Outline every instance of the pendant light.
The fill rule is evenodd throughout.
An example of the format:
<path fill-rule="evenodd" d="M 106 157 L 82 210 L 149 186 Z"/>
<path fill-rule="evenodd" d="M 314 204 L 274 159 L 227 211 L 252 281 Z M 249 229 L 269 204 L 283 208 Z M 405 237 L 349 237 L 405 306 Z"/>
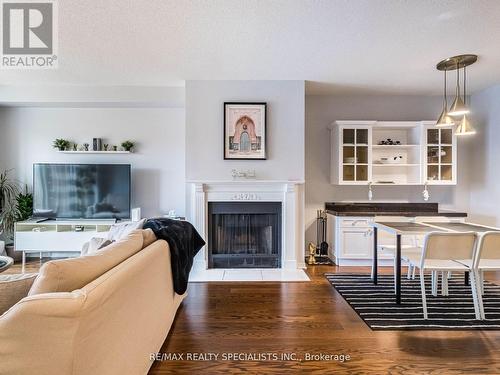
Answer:
<path fill-rule="evenodd" d="M 462 119 L 457 127 L 455 135 L 459 136 L 464 135 L 472 135 L 476 133 L 475 129 L 473 127 L 468 119 L 467 114 L 464 114 Z M 466 103 L 465 104 L 466 96 L 466 66 L 464 66 L 464 85 L 463 83 L 464 89 L 464 106 Z"/>
<path fill-rule="evenodd" d="M 447 99 L 447 69 L 444 69 L 444 82 L 443 109 L 437 121 L 436 126 L 437 127 L 445 127 L 454 125 L 455 123 L 452 117 L 448 115 L 447 110 L 448 112 Z"/>
<path fill-rule="evenodd" d="M 456 69 L 457 73 L 456 94 L 455 99 L 451 106 L 449 112 L 448 110 L 448 115 L 453 116 L 460 116 L 469 113 L 469 109 L 465 106 L 465 104 L 460 95 L 460 87 L 459 83 L 460 69 L 459 61 L 457 59 L 457 62 Z"/>
<path fill-rule="evenodd" d="M 456 135 L 464 135 L 475 134 L 475 130 L 472 126 L 467 116 L 470 111 L 466 104 L 466 67 L 473 64 L 477 61 L 478 56 L 473 54 L 464 54 L 450 57 L 439 62 L 436 66 L 437 70 L 444 71 L 445 73 L 445 96 L 444 101 L 446 110 L 446 72 L 449 70 L 457 70 L 456 95 L 453 104 L 447 113 L 444 109 L 435 126 L 447 126 L 451 125 L 449 118 L 447 121 L 446 117 L 455 116 L 462 116 L 462 118 L 458 124 L 456 130 Z M 464 80 L 463 101 L 460 92 L 460 69 L 464 67 Z M 451 121 L 456 123 L 458 122 L 451 119 Z"/>

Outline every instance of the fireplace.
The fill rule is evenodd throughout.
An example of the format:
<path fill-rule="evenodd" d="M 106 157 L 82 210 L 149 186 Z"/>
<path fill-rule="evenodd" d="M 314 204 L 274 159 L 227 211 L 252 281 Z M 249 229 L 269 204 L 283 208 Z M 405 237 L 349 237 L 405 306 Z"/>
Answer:
<path fill-rule="evenodd" d="M 208 202 L 208 268 L 281 268 L 281 244 L 282 230 L 281 217 L 282 207 L 281 202 Z"/>

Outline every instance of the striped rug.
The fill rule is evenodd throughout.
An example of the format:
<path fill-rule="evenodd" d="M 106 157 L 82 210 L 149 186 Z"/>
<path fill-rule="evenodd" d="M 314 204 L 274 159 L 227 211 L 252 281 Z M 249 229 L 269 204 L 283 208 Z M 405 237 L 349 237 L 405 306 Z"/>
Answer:
<path fill-rule="evenodd" d="M 369 274 L 337 274 L 327 273 L 325 275 L 334 288 L 338 291 L 370 328 L 374 330 L 399 330 L 426 329 L 433 330 L 500 329 L 500 286 L 485 281 L 485 293 L 483 298 L 486 320 L 476 320 L 470 286 L 465 286 L 463 276 L 454 276 L 449 281 L 449 296 L 440 296 L 441 289 L 437 297 L 431 296 L 430 274 L 426 279 L 427 302 L 429 318 L 428 320 L 423 319 L 422 304 L 419 279 L 409 280 L 402 278 L 402 305 L 395 304 L 394 286 L 393 275 L 378 275 L 378 285 L 373 285 Z"/>

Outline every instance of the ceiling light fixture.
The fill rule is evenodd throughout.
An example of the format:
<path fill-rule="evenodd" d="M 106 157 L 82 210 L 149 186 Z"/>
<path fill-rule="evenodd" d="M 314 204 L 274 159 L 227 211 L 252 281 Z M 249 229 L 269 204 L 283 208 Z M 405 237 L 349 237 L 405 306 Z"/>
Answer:
<path fill-rule="evenodd" d="M 455 123 L 452 117 L 448 115 L 447 96 L 447 69 L 444 69 L 444 86 L 443 105 L 443 109 L 440 116 L 439 117 L 436 124 L 437 127 L 445 127 L 454 125 Z"/>
<path fill-rule="evenodd" d="M 460 75 L 460 66 L 458 60 L 457 61 L 456 69 L 457 73 L 456 92 L 455 98 L 452 104 L 448 113 L 451 116 L 457 116 L 464 115 L 470 112 L 468 108 L 465 105 L 464 100 L 462 100 L 460 93 L 460 85 L 459 81 Z"/>
<path fill-rule="evenodd" d="M 457 127 L 456 134 L 458 135 L 475 134 L 475 131 L 467 118 L 467 114 L 470 113 L 470 109 L 466 106 L 466 67 L 476 62 L 477 60 L 477 55 L 469 54 L 465 54 L 448 58 L 438 63 L 436 67 L 439 71 L 444 71 L 445 76 L 444 99 L 444 108 L 436 124 L 439 127 L 449 126 L 457 122 L 452 120 L 449 116 L 463 116 Z M 446 74 L 448 70 L 456 70 L 457 72 L 456 93 L 454 101 L 448 111 L 446 111 L 447 100 L 446 99 Z M 463 96 L 463 100 L 460 91 L 460 68 L 464 68 Z"/>
<path fill-rule="evenodd" d="M 468 119 L 467 114 L 464 114 L 462 119 L 457 127 L 456 131 L 456 135 L 472 135 L 476 133 L 475 129 L 473 127 Z M 464 106 L 466 103 L 466 68 L 464 65 L 464 85 L 463 83 L 464 91 Z"/>

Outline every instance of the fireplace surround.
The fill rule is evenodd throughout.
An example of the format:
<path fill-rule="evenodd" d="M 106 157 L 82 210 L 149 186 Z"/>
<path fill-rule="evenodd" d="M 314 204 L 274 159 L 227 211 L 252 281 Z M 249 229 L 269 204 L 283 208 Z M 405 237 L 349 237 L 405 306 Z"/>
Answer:
<path fill-rule="evenodd" d="M 304 205 L 304 190 L 302 181 L 287 181 L 247 179 L 228 181 L 200 181 L 194 180 L 188 181 L 187 191 L 188 197 L 188 205 L 187 210 L 189 219 L 205 240 L 209 243 L 209 211 L 211 202 L 237 202 L 254 204 L 272 202 L 281 204 L 281 222 L 278 234 L 281 242 L 281 252 L 276 268 L 283 269 L 292 269 L 305 268 L 304 255 L 304 223 L 303 219 Z M 209 269 L 209 246 L 207 245 L 196 256 L 193 268 Z M 226 269 L 234 268 L 229 265 Z M 260 267 L 269 268 L 264 266 Z"/>

